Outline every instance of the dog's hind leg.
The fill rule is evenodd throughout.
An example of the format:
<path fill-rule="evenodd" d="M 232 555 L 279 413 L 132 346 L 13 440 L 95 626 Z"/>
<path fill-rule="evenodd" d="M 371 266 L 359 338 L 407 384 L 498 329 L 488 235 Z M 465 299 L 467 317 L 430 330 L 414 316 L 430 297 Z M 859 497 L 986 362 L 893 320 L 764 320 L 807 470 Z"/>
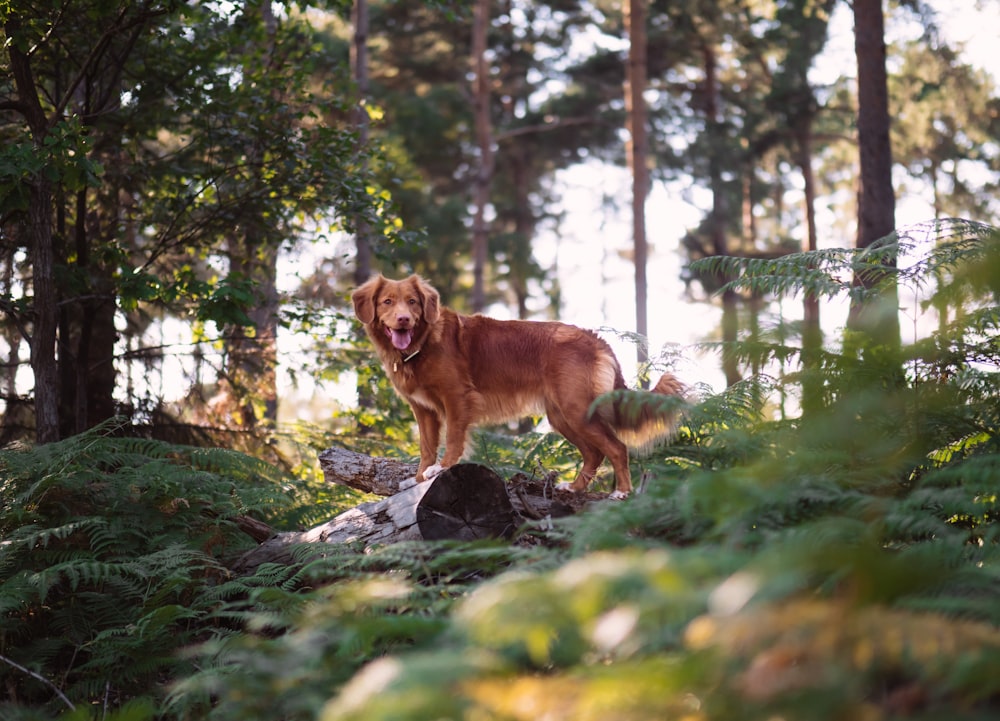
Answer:
<path fill-rule="evenodd" d="M 628 449 L 626 445 L 611 432 L 606 430 L 603 451 L 608 458 L 614 470 L 616 485 L 616 490 L 611 494 L 611 498 L 622 499 L 626 497 L 632 492 L 632 488 Z"/>
<path fill-rule="evenodd" d="M 607 457 L 614 471 L 616 486 L 616 490 L 612 493 L 612 497 L 618 499 L 625 498 L 631 493 L 632 489 L 628 450 L 627 446 L 606 426 L 593 418 L 586 426 L 586 434 L 588 441 L 602 457 Z"/>
<path fill-rule="evenodd" d="M 572 491 L 579 492 L 586 491 L 590 483 L 596 475 L 599 467 L 605 457 L 603 453 L 595 447 L 582 441 L 574 441 L 569 439 L 580 451 L 583 458 L 583 464 L 574 481 L 569 487 Z"/>
<path fill-rule="evenodd" d="M 628 462 L 628 452 L 626 446 L 600 421 L 585 419 L 582 411 L 576 415 L 577 420 L 572 423 L 560 409 L 550 405 L 547 409 L 547 415 L 551 425 L 581 452 L 583 464 L 573 483 L 568 485 L 568 489 L 578 492 L 585 491 L 595 476 L 600 465 L 606 457 L 610 460 L 615 472 L 617 497 L 626 497 L 631 490 L 631 483 Z"/>

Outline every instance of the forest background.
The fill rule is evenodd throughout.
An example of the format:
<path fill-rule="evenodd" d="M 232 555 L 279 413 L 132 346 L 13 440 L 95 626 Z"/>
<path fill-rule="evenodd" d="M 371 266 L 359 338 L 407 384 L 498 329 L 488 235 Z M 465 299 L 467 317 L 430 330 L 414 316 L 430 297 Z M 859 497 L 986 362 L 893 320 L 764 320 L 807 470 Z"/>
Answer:
<path fill-rule="evenodd" d="M 25 76 L 31 87 L 8 85 L 4 131 L 4 426 L 7 440 L 33 431 L 38 406 L 45 409 L 42 438 L 64 437 L 113 416 L 186 433 L 206 426 L 250 431 L 283 418 L 330 421 L 337 377 L 354 386 L 353 326 L 343 320 L 345 291 L 375 267 L 393 274 L 420 271 L 458 308 L 518 317 L 559 317 L 581 325 L 650 335 L 655 357 L 665 345 L 736 338 L 735 329 L 795 323 L 795 310 L 715 292 L 720 280 L 689 268 L 690 261 L 712 255 L 774 256 L 803 248 L 854 246 L 857 193 L 853 72 L 839 72 L 852 58 L 845 50 L 847 6 L 824 4 L 651 8 L 648 79 L 650 198 L 647 204 L 653 301 L 651 329 L 635 327 L 625 121 L 622 17 L 612 6 L 530 5 L 494 8 L 486 46 L 488 127 L 476 129 L 471 9 L 431 4 L 375 6 L 364 67 L 351 66 L 351 27 L 344 8 L 133 8 L 117 19 L 94 6 L 87 21 L 106 24 L 101 44 L 57 35 L 68 15 L 11 16 L 9 79 Z M 906 223 L 948 217 L 995 221 L 994 78 L 950 47 L 929 6 L 889 12 L 893 137 L 894 179 Z M 58 353 L 30 355 L 28 325 L 39 315 L 32 283 L 53 283 L 47 333 Z M 689 382 L 734 383 L 747 368 L 705 373 L 712 361 L 691 350 L 675 353 Z M 51 208 L 45 224 L 23 224 L 32 201 L 30 179 L 44 167 Z M 52 234 L 52 279 L 40 278 L 28 229 Z M 844 318 L 831 306 L 825 326 L 834 334 Z M 842 32 L 827 55 L 828 24 L 833 20 Z M 358 116 L 358 73 L 364 70 L 364 115 Z M 487 167 L 488 204 L 475 186 Z M 596 181 L 581 200 L 580 178 Z"/>
<path fill-rule="evenodd" d="M 875 2 L 505 3 L 203 4 L 96 2 L 84 4 L 2 2 L 4 79 L 0 82 L 0 202 L 3 501 L 0 529 L 0 710 L 16 719 L 64 714 L 243 718 L 264 708 L 282 717 L 376 717 L 383 701 L 389 718 L 488 713 L 518 718 L 518 698 L 563 718 L 689 714 L 723 718 L 781 713 L 990 715 L 999 691 L 984 673 L 997 658 L 995 552 L 998 107 L 994 72 L 961 51 L 930 4 L 902 3 Z M 424 274 L 460 310 L 601 325 L 638 383 L 652 368 L 672 368 L 693 386 L 687 422 L 671 450 L 644 462 L 650 492 L 579 523 L 532 529 L 521 545 L 397 549 L 360 556 L 348 548 L 235 577 L 231 561 L 247 544 L 237 521 L 253 515 L 280 529 L 312 525 L 360 501 L 319 481 L 314 453 L 332 443 L 405 458 L 414 448 L 408 412 L 389 390 L 345 302 L 351 287 L 375 271 Z M 530 420 L 477 437 L 474 456 L 502 470 L 571 469 L 567 447 Z M 536 624 L 503 613 L 526 604 L 540 613 Z M 932 649 L 911 641 L 916 628 L 933 628 Z M 839 641 L 820 633 L 835 622 L 848 631 Z M 985 3 L 973 21 L 996 19 L 995 5 Z M 364 691 L 374 672 L 386 696 Z"/>

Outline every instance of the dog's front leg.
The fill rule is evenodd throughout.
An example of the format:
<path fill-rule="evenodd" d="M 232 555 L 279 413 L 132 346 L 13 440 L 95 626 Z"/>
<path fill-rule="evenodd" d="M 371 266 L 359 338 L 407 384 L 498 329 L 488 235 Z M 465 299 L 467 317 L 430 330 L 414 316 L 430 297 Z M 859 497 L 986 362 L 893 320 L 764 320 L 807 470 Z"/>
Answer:
<path fill-rule="evenodd" d="M 446 433 L 444 455 L 440 465 L 446 468 L 456 464 L 460 461 L 465 452 L 468 432 L 476 416 L 477 400 L 476 394 L 468 394 L 453 405 L 446 405 L 445 411 L 446 421 Z"/>
<path fill-rule="evenodd" d="M 437 453 L 440 440 L 441 422 L 440 418 L 436 412 L 415 403 L 411 405 L 418 427 L 420 450 L 420 460 L 416 477 L 417 483 L 425 480 L 424 471 L 437 463 Z"/>

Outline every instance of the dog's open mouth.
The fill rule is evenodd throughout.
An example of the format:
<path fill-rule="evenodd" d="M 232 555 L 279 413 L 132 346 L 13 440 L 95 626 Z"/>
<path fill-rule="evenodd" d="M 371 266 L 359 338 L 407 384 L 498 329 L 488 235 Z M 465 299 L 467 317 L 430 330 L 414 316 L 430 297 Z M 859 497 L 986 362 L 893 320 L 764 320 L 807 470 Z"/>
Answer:
<path fill-rule="evenodd" d="M 394 329 L 387 327 L 385 329 L 386 333 L 390 338 L 395 348 L 402 350 L 406 350 L 412 342 L 413 338 L 413 330 L 409 328 Z"/>

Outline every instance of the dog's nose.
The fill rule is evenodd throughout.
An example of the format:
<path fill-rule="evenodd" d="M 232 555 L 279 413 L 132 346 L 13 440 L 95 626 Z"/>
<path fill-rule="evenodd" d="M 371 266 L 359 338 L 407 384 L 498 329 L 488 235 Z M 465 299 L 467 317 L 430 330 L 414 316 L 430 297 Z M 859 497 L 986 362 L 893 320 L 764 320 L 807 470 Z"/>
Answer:
<path fill-rule="evenodd" d="M 406 314 L 398 314 L 397 317 L 397 323 L 405 325 L 410 323 L 411 319 L 410 315 Z"/>

